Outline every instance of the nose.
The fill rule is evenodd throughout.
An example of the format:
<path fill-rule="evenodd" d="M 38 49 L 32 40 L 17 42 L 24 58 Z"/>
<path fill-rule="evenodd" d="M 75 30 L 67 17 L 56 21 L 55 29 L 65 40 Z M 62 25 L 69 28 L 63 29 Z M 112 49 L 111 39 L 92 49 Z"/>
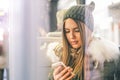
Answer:
<path fill-rule="evenodd" d="M 75 36 L 74 32 L 71 31 L 69 36 L 70 36 L 71 39 L 75 38 Z"/>

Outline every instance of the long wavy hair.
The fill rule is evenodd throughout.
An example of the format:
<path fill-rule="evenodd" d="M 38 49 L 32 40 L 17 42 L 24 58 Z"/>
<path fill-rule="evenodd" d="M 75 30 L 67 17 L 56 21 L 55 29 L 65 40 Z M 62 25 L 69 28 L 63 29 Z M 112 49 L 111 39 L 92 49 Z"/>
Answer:
<path fill-rule="evenodd" d="M 83 68 L 84 64 L 84 60 L 85 48 L 85 29 L 84 24 L 83 26 L 79 20 L 74 20 L 78 26 L 79 28 L 80 34 L 82 41 L 81 39 L 82 43 L 80 49 L 80 50 L 79 54 L 77 58 L 73 63 L 75 64 L 71 67 L 73 68 L 73 73 L 78 74 L 79 74 L 79 77 L 82 73 Z M 63 35 L 62 33 L 63 39 L 62 37 L 63 41 L 63 53 L 61 57 L 61 61 L 62 60 L 64 64 L 68 65 L 70 62 L 70 52 L 71 46 L 68 41 L 66 36 L 65 29 L 65 22 L 64 20 L 63 31 Z"/>

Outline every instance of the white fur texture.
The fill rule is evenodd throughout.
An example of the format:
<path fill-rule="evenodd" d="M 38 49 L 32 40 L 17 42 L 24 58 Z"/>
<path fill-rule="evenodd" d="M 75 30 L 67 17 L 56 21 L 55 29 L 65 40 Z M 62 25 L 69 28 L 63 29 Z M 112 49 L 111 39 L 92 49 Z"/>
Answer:
<path fill-rule="evenodd" d="M 96 60 L 103 63 L 105 60 L 109 62 L 110 61 L 118 59 L 118 58 L 120 54 L 118 46 L 114 43 L 110 41 L 103 38 L 97 37 L 93 37 L 92 40 L 89 45 L 88 49 L 88 53 L 92 56 L 93 60 Z"/>
<path fill-rule="evenodd" d="M 58 42 L 53 42 L 49 44 L 48 47 L 47 52 L 47 56 L 51 59 L 52 63 L 60 62 L 59 61 L 59 60 L 58 56 L 55 55 L 54 48 L 60 43 Z"/>

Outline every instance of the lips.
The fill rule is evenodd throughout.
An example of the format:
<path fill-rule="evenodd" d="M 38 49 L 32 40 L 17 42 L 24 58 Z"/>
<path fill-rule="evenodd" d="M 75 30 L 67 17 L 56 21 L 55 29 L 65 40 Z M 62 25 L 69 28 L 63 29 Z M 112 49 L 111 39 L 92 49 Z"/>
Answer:
<path fill-rule="evenodd" d="M 79 41 L 71 41 L 71 45 L 76 45 L 78 42 Z"/>

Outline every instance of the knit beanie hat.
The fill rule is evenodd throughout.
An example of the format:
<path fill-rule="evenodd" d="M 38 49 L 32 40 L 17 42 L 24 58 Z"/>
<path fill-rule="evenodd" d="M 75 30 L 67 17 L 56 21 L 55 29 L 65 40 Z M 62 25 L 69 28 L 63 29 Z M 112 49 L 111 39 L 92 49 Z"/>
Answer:
<path fill-rule="evenodd" d="M 85 23 L 87 27 L 92 31 L 93 31 L 94 26 L 94 22 L 92 13 L 94 9 L 95 5 L 94 2 L 92 2 L 88 5 L 80 5 L 74 6 L 68 9 L 65 15 L 64 16 L 63 20 L 66 20 L 67 18 L 71 18 L 75 20 L 78 20 L 84 23 L 84 25 Z"/>

